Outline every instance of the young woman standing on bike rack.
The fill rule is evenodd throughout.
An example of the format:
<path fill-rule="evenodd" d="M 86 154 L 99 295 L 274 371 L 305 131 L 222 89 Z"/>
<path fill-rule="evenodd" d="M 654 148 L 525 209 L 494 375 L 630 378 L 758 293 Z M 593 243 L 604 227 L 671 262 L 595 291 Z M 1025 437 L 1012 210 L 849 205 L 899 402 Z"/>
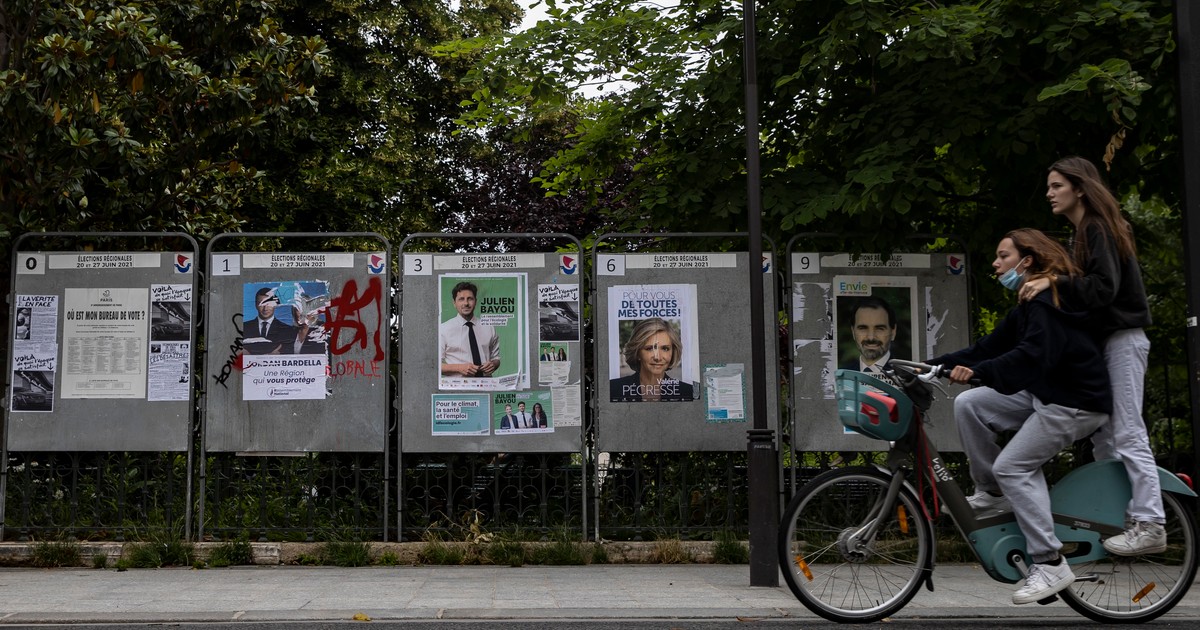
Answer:
<path fill-rule="evenodd" d="M 1142 414 L 1143 389 L 1150 342 L 1142 329 L 1152 322 L 1137 259 L 1133 234 L 1129 223 L 1121 217 L 1119 203 L 1103 182 L 1093 163 L 1081 157 L 1066 157 L 1053 164 L 1048 171 L 1046 195 L 1054 214 L 1067 217 L 1075 227 L 1073 254 L 1084 275 L 1072 279 L 1061 275 L 1053 280 L 1056 289 L 1070 293 L 1089 310 L 1089 323 L 1101 338 L 1113 393 L 1112 421 L 1093 438 L 1095 460 L 1116 459 L 1123 461 L 1132 486 L 1132 497 L 1127 510 L 1127 528 L 1124 534 L 1106 539 L 1102 544 L 1111 554 L 1126 556 L 1162 552 L 1168 546 L 1164 529 L 1165 516 L 1156 464 Z M 1051 286 L 1051 278 L 1040 278 L 1026 283 L 1020 290 L 1020 300 L 1029 300 Z"/>
<path fill-rule="evenodd" d="M 1049 493 L 1041 466 L 1073 441 L 1089 436 L 1108 421 L 1111 404 L 1109 381 L 1099 347 L 1083 326 L 1083 309 L 1073 312 L 1069 297 L 1055 290 L 1018 305 L 990 333 L 970 347 L 928 361 L 951 368 L 950 381 L 963 384 L 974 378 L 986 386 L 961 392 L 955 399 L 954 413 L 977 492 L 967 500 L 979 512 L 1011 509 L 1027 542 L 1027 550 L 1032 561 L 1025 584 L 1012 595 L 1014 604 L 1037 603 L 1072 585 L 1076 577 L 1059 552 L 1063 545 L 1055 534 Z M 1009 233 L 1000 241 L 993 267 L 1003 286 L 1016 291 L 1025 277 L 1076 276 L 1079 272 L 1065 248 L 1039 231 L 1024 228 Z M 1017 431 L 1003 450 L 995 443 L 999 433 Z"/>

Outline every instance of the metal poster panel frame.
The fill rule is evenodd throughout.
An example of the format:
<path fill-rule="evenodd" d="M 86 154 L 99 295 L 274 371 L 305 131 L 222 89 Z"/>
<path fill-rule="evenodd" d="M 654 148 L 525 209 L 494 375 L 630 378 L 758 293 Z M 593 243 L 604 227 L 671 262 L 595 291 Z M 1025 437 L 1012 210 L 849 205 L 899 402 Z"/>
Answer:
<path fill-rule="evenodd" d="M 400 451 L 404 453 L 524 453 L 583 452 L 584 408 L 582 381 L 586 345 L 583 341 L 583 285 L 580 241 L 566 234 L 412 234 L 399 246 L 401 335 L 398 344 L 402 367 L 398 403 L 401 417 Z M 563 241 L 571 251 L 556 251 L 468 253 L 424 250 L 449 240 L 478 239 L 504 240 L 530 237 Z M 477 357 L 472 356 L 470 335 L 475 335 Z"/>
<path fill-rule="evenodd" d="M 397 340 L 401 369 L 396 405 L 400 415 L 397 448 L 401 461 L 409 453 L 577 453 L 586 460 L 585 439 L 587 405 L 584 399 L 583 378 L 588 349 L 582 332 L 585 300 L 581 242 L 565 233 L 484 233 L 466 234 L 414 233 L 403 240 L 398 249 L 400 334 Z M 464 253 L 460 244 L 481 239 L 504 243 L 509 251 Z M 403 480 L 397 484 L 397 523 L 403 523 Z M 546 244 L 546 248 L 515 249 L 530 241 Z M 583 494 L 587 492 L 587 465 L 581 467 Z M 582 526 L 586 537 L 586 497 L 579 497 L 584 508 Z M 561 242 L 558 252 L 547 249 Z"/>
<path fill-rule="evenodd" d="M 0 427 L 0 537 L 2 541 L 9 451 L 186 452 L 188 461 L 186 527 L 190 529 L 191 515 L 192 432 L 195 410 L 195 324 L 199 301 L 196 240 L 184 233 L 96 232 L 24 233 L 13 242 L 9 332 L 3 407 L 6 413 Z M 146 245 L 135 250 L 130 244 Z"/>
<path fill-rule="evenodd" d="M 970 345 L 971 336 L 969 276 L 966 249 L 955 239 L 951 239 L 958 252 L 896 252 L 886 259 L 871 252 L 857 255 L 813 249 L 795 250 L 802 240 L 808 245 L 831 235 L 802 233 L 789 241 L 787 252 L 787 301 L 792 372 L 792 448 L 796 451 L 884 451 L 884 445 L 843 427 L 838 419 L 834 394 L 834 372 L 838 369 L 864 369 L 892 358 L 923 360 Z M 945 452 L 961 449 L 953 416 L 953 400 L 936 393 L 936 401 L 927 419 L 927 429 Z M 946 385 L 947 391 L 954 395 L 963 388 Z"/>
<path fill-rule="evenodd" d="M 381 453 L 386 451 L 391 399 L 389 390 L 391 287 L 390 243 L 376 233 L 231 233 L 218 235 L 209 242 L 206 253 L 208 265 L 206 335 L 209 344 L 202 409 L 204 451 L 274 454 L 318 452 L 348 452 Z M 222 249 L 233 238 L 243 243 L 270 240 L 321 244 L 318 251 L 226 251 Z M 372 251 L 347 250 L 341 245 L 351 238 L 363 241 Z"/>
<path fill-rule="evenodd" d="M 595 359 L 596 451 L 601 452 L 736 451 L 747 449 L 747 431 L 755 428 L 750 393 L 756 370 L 750 352 L 748 251 L 650 251 L 641 246 L 648 240 L 734 238 L 748 238 L 746 233 L 673 233 L 669 234 L 604 234 L 593 249 L 594 289 L 592 296 L 596 343 Z M 770 302 L 763 312 L 767 331 L 776 330 L 776 269 L 772 244 L 763 254 L 764 297 Z M 768 428 L 777 433 L 779 402 L 777 373 L 764 367 L 768 390 Z M 768 365 L 778 365 L 778 351 L 771 335 L 766 351 Z"/>
<path fill-rule="evenodd" d="M 111 233 L 42 233 L 21 235 L 13 245 L 13 269 L 10 317 L 15 329 L 6 333 L 10 338 L 5 397 L 8 419 L 5 429 L 5 447 L 15 451 L 189 451 L 194 394 L 195 319 L 198 294 L 195 264 L 199 249 L 194 239 L 185 233 Z M 25 250 L 27 242 L 59 238 L 82 246 L 103 238 L 152 239 L 165 246 L 170 238 L 187 244 L 184 250 L 46 251 Z"/>

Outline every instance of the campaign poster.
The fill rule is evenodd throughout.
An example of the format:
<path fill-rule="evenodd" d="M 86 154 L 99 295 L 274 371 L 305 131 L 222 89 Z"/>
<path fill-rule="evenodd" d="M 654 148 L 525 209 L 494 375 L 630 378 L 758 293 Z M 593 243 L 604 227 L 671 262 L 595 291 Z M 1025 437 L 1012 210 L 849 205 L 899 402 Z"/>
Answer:
<path fill-rule="evenodd" d="M 888 276 L 835 276 L 832 281 L 837 369 L 869 370 L 877 366 L 881 367 L 891 359 L 913 360 L 913 349 L 919 349 L 918 326 L 914 326 L 914 308 L 918 303 L 916 278 Z"/>
<path fill-rule="evenodd" d="M 554 408 L 551 391 L 502 392 L 493 394 L 493 428 L 496 435 L 550 433 L 554 432 Z"/>
<path fill-rule="evenodd" d="M 432 394 L 432 421 L 431 430 L 433 436 L 467 436 L 488 435 L 490 431 L 489 415 L 490 407 L 488 394 Z"/>
<path fill-rule="evenodd" d="M 58 305 L 58 295 L 22 295 L 18 294 L 16 298 L 16 313 L 13 342 L 17 345 L 23 342 L 36 343 L 57 343 Z"/>
<path fill-rule="evenodd" d="M 192 321 L 192 284 L 152 284 L 150 288 L 151 312 L 150 346 L 148 350 L 148 401 L 184 401 L 190 399 L 190 340 Z"/>
<path fill-rule="evenodd" d="M 56 370 L 56 347 L 52 344 L 32 344 L 19 348 L 14 348 L 13 374 L 10 407 L 13 412 L 52 412 L 54 400 L 54 378 Z"/>
<path fill-rule="evenodd" d="M 579 284 L 561 285 L 538 285 L 538 291 L 539 341 L 544 342 L 578 342 L 580 332 L 580 288 Z"/>
<path fill-rule="evenodd" d="M 115 398 L 146 399 L 147 357 L 149 326 L 149 290 L 145 288 L 66 288 L 64 298 L 63 366 L 61 372 L 61 395 L 62 399 Z"/>
<path fill-rule="evenodd" d="M 487 273 L 465 274 L 448 273 L 439 276 L 438 389 L 446 390 L 506 391 L 528 389 L 530 385 L 527 273 Z"/>
<path fill-rule="evenodd" d="M 16 299 L 16 314 L 12 347 L 13 356 L 10 405 L 11 411 L 32 412 L 53 412 L 53 392 L 58 359 L 57 327 L 58 323 L 58 295 L 29 295 L 17 294 Z"/>
<path fill-rule="evenodd" d="M 326 382 L 329 363 L 327 331 L 325 324 L 330 298 L 327 281 L 306 281 L 258 282 L 243 284 L 243 345 L 246 356 L 243 360 L 243 400 L 302 400 L 325 399 L 328 394 Z"/>
<path fill-rule="evenodd" d="M 699 345 L 696 284 L 655 284 L 651 285 L 617 285 L 608 288 L 609 389 L 611 402 L 691 401 L 698 398 L 700 388 Z"/>

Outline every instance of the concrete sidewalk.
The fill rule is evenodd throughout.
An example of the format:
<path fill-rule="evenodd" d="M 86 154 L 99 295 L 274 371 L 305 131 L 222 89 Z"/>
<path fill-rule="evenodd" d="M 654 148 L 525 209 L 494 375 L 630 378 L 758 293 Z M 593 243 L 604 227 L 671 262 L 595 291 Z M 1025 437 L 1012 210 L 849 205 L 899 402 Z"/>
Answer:
<path fill-rule="evenodd" d="M 351 620 L 358 614 L 374 620 L 435 619 L 707 619 L 816 617 L 802 607 L 780 579 L 781 587 L 750 587 L 747 565 L 595 565 L 564 567 L 426 566 L 347 568 L 284 566 L 194 570 L 185 568 L 116 570 L 0 568 L 0 624 L 61 623 L 278 621 Z M 1036 617 L 1083 619 L 1061 602 L 1045 606 L 1014 606 L 1008 602 L 1013 586 L 991 581 L 981 569 L 971 565 L 944 565 L 934 571 L 935 592 L 922 591 L 896 618 L 975 618 Z M 1194 587 L 1182 603 L 1163 618 L 1200 619 L 1200 593 Z"/>

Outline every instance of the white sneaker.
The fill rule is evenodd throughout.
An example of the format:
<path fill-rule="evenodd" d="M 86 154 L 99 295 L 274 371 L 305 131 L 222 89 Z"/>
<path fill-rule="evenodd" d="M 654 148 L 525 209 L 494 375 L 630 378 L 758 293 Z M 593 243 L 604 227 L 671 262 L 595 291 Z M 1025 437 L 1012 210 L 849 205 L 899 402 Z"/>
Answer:
<path fill-rule="evenodd" d="M 1157 523 L 1141 521 L 1137 523 L 1121 534 L 1107 539 L 1103 541 L 1103 546 L 1109 553 L 1120 556 L 1132 556 L 1151 553 L 1160 553 L 1166 550 L 1167 546 L 1166 534 L 1163 525 Z"/>
<path fill-rule="evenodd" d="M 1069 587 L 1074 582 L 1075 577 L 1065 559 L 1060 559 L 1060 563 L 1056 565 L 1044 564 L 1031 564 L 1025 585 L 1013 593 L 1012 600 L 1014 604 L 1025 604 L 1037 602 L 1047 598 Z"/>
<path fill-rule="evenodd" d="M 999 512 L 1012 512 L 1011 504 L 1006 496 L 994 496 L 985 491 L 980 490 L 967 497 L 967 502 L 976 513 L 990 512 L 994 511 Z"/>

